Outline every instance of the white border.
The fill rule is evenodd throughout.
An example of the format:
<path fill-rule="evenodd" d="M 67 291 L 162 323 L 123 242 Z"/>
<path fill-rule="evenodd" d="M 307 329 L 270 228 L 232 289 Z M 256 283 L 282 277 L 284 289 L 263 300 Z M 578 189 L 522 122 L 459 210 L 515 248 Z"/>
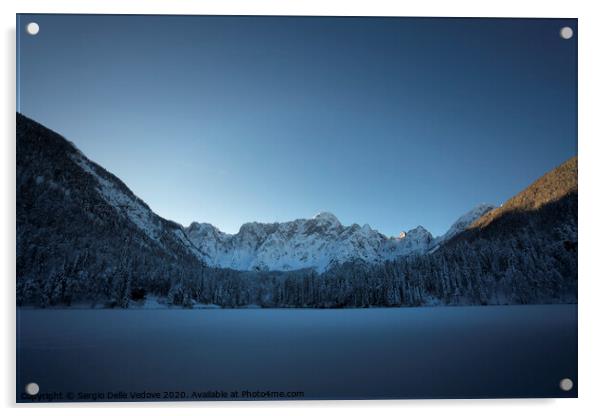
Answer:
<path fill-rule="evenodd" d="M 367 413 L 402 414 L 491 415 L 528 412 L 532 415 L 550 415 L 589 414 L 601 407 L 599 403 L 601 335 L 599 299 L 602 295 L 602 278 L 597 260 L 601 231 L 599 190 L 602 186 L 601 159 L 602 132 L 601 127 L 602 109 L 600 105 L 602 64 L 600 51 L 602 42 L 602 16 L 594 1 L 531 1 L 525 0 L 483 1 L 458 0 L 452 1 L 418 1 L 410 2 L 375 0 L 364 1 L 310 0 L 299 2 L 270 0 L 253 1 L 151 0 L 89 0 L 85 2 L 62 0 L 5 0 L 0 3 L 3 29 L 2 78 L 4 97 L 0 102 L 4 134 L 1 153 L 0 212 L 2 236 L 0 240 L 0 263 L 2 267 L 2 320 L 4 336 L 1 344 L 3 365 L 0 380 L 1 401 L 11 414 L 18 408 L 25 414 L 39 410 L 49 415 L 90 413 L 105 414 L 109 407 L 112 414 L 141 413 L 147 415 L 216 413 L 281 414 L 330 414 L 334 412 L 363 415 Z M 507 17 L 574 17 L 579 18 L 579 217 L 579 264 L 580 268 L 579 315 L 579 399 L 549 400 L 362 401 L 323 402 L 174 403 L 70 405 L 14 406 L 15 389 L 14 382 L 15 323 L 14 302 L 15 239 L 15 18 L 16 12 L 27 13 L 208 14 L 293 15 L 422 16 Z"/>

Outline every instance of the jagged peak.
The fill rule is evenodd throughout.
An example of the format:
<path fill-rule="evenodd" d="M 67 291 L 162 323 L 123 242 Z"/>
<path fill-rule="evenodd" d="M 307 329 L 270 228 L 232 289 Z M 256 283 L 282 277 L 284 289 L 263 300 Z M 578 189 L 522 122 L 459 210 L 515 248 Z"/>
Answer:
<path fill-rule="evenodd" d="M 418 226 L 412 229 L 411 229 L 405 233 L 405 238 L 410 238 L 414 239 L 418 238 L 421 239 L 432 240 L 433 238 L 432 234 L 427 229 L 420 225 L 418 225 Z"/>
<path fill-rule="evenodd" d="M 219 230 L 218 228 L 211 224 L 209 224 L 211 223 L 192 221 L 188 227 L 185 228 L 190 229 L 201 229 L 208 228 L 212 229 Z"/>
<path fill-rule="evenodd" d="M 313 218 L 313 219 L 327 222 L 335 224 L 340 224 L 340 223 L 337 217 L 333 214 L 329 212 L 323 211 L 316 214 Z"/>
<path fill-rule="evenodd" d="M 430 233 L 427 229 L 420 225 L 419 225 L 414 228 L 409 230 L 406 234 L 406 235 L 412 233 L 426 233 L 430 234 Z"/>

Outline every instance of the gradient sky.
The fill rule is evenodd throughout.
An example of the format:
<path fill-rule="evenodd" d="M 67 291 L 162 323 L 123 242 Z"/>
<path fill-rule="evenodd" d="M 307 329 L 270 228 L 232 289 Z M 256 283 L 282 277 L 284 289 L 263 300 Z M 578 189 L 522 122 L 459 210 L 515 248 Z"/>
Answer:
<path fill-rule="evenodd" d="M 421 224 L 438 236 L 459 216 L 481 202 L 501 203 L 577 152 L 577 19 L 478 19 L 150 16 L 22 15 L 17 17 L 18 67 L 17 110 L 69 138 L 89 157 L 119 177 L 159 215 L 186 225 L 193 221 L 212 223 L 226 232 L 236 232 L 242 223 L 251 221 L 272 222 L 311 217 L 320 210 L 334 212 L 343 224 L 366 223 L 390 236 Z M 39 35 L 27 36 L 24 28 L 29 21 L 39 22 Z M 568 41 L 559 37 L 559 29 L 571 25 L 576 35 Z"/>

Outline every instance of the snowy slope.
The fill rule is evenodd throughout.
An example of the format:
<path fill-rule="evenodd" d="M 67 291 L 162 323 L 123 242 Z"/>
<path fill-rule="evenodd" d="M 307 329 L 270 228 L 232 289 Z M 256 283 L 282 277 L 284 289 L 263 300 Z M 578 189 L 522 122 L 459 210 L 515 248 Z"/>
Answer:
<path fill-rule="evenodd" d="M 370 263 L 377 263 L 403 256 L 426 253 L 439 243 L 463 230 L 482 214 L 493 207 L 489 205 L 480 205 L 461 217 L 444 236 L 436 239 L 424 228 L 419 226 L 407 232 L 400 233 L 400 237 L 387 237 L 367 225 L 361 226 L 355 224 L 344 227 L 332 213 L 323 212 L 310 219 L 299 219 L 289 222 L 265 224 L 256 222 L 244 224 L 236 234 L 225 234 L 211 224 L 192 223 L 186 230 L 187 236 L 200 251 L 203 259 L 208 265 L 243 270 L 277 270 L 281 271 L 311 268 L 321 272 L 335 264 L 353 260 L 359 260 Z"/>
<path fill-rule="evenodd" d="M 84 235 L 94 241 L 86 249 L 100 252 L 111 244 L 107 239 L 126 241 L 137 250 L 154 250 L 167 258 L 180 259 L 193 256 L 200 265 L 200 254 L 187 237 L 182 226 L 157 215 L 117 177 L 89 159 L 69 141 L 25 116 L 18 114 L 19 182 L 17 187 L 20 191 L 22 213 L 27 225 L 20 228 L 25 229 L 33 224 L 38 224 L 34 232 L 30 230 L 25 241 L 35 240 L 36 235 L 51 231 L 61 235 L 66 251 L 69 242 Z M 74 245 L 73 252 L 84 248 L 79 243 Z M 73 231 L 80 228 L 87 231 L 80 234 Z M 104 225 L 108 229 L 100 231 Z"/>
<path fill-rule="evenodd" d="M 490 211 L 496 208 L 496 206 L 491 204 L 479 204 L 478 206 L 464 214 L 459 219 L 454 222 L 450 228 L 444 235 L 440 237 L 443 242 L 450 239 L 461 232 L 467 229 L 471 224 L 484 215 Z"/>
<path fill-rule="evenodd" d="M 400 237 L 387 237 L 367 225 L 361 226 L 355 224 L 344 227 L 333 213 L 323 212 L 310 219 L 299 219 L 289 222 L 265 224 L 256 222 L 244 224 L 236 234 L 227 234 L 210 224 L 193 222 L 185 231 L 188 237 L 199 250 L 204 261 L 210 266 L 243 270 L 275 270 L 282 271 L 312 268 L 319 272 L 323 272 L 335 264 L 339 264 L 353 260 L 360 260 L 369 263 L 377 263 L 403 256 L 423 254 L 437 249 L 441 244 L 464 230 L 477 219 L 495 207 L 489 204 L 481 204 L 460 217 L 443 236 L 433 238 L 432 234 L 422 226 L 400 233 Z"/>
<path fill-rule="evenodd" d="M 116 183 L 100 175 L 97 171 L 93 163 L 86 158 L 82 153 L 78 152 L 72 155 L 73 161 L 94 178 L 97 184 L 96 190 L 103 199 L 131 221 L 143 232 L 150 238 L 157 242 L 163 231 L 160 220 L 144 203 L 132 194 L 129 194 L 118 187 Z"/>
<path fill-rule="evenodd" d="M 134 194 L 118 179 L 87 158 L 79 150 L 75 149 L 69 157 L 84 171 L 93 178 L 97 185 L 94 190 L 120 215 L 130 221 L 144 234 L 164 249 L 168 246 L 180 246 L 177 250 L 184 250 L 201 260 L 200 253 L 186 235 L 182 226 L 164 219 L 155 214 L 143 201 Z"/>
<path fill-rule="evenodd" d="M 293 270 L 307 268 L 314 268 L 319 271 L 325 270 L 334 262 L 342 262 L 353 259 L 372 261 L 382 258 L 381 248 L 388 239 L 368 226 L 361 227 L 355 224 L 348 227 L 343 226 L 333 214 L 321 213 L 310 219 L 302 219 L 281 223 L 264 224 L 255 222 L 244 224 L 236 235 L 225 234 L 210 224 L 193 223 L 186 230 L 188 236 L 205 257 L 207 264 L 219 267 L 227 267 L 239 270 Z"/>
<path fill-rule="evenodd" d="M 56 304 L 70 305 L 73 300 L 100 300 L 114 306 L 128 307 L 130 300 L 147 291 L 164 294 L 172 280 L 202 272 L 203 266 L 200 253 L 187 237 L 182 226 L 157 215 L 117 177 L 89 159 L 65 138 L 24 116 L 17 114 L 17 205 L 17 230 L 16 247 L 18 263 L 17 275 L 20 288 L 17 292 L 20 302 L 30 302 L 44 306 Z"/>

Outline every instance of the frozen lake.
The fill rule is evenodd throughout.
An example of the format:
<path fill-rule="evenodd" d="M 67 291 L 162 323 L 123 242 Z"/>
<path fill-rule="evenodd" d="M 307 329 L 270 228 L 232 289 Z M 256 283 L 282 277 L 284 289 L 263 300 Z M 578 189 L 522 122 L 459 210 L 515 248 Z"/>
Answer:
<path fill-rule="evenodd" d="M 57 399 L 133 400 L 131 393 L 146 394 L 148 399 L 198 399 L 216 391 L 252 395 L 262 392 L 303 392 L 304 399 L 513 397 L 576 397 L 577 390 L 577 305 L 535 305 L 531 306 L 509 306 L 315 310 L 311 309 L 165 310 L 17 310 L 17 400 L 22 401 L 23 386 L 33 381 L 40 385 L 40 393 Z M 566 377 L 574 379 L 576 388 L 569 392 L 559 390 L 559 381 Z"/>

